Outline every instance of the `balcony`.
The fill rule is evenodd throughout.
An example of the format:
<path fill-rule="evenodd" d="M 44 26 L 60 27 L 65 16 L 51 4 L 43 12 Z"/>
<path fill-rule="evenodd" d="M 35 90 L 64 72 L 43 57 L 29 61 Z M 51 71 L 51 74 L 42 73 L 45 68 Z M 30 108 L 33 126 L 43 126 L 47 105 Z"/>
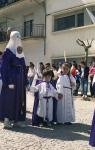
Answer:
<path fill-rule="evenodd" d="M 19 0 L 0 0 L 0 8 L 7 6 L 18 1 L 21 1 Z"/>
<path fill-rule="evenodd" d="M 33 24 L 31 28 L 29 27 L 24 26 L 12 27 L 12 30 L 15 31 L 19 31 L 21 33 L 22 39 L 29 38 L 44 38 L 44 24 Z M 4 42 L 7 41 L 7 29 L 5 29 L 1 28 L 0 31 L 0 42 Z"/>
<path fill-rule="evenodd" d="M 45 0 L 36 0 L 38 1 L 36 2 L 37 1 L 31 1 L 25 0 L 27 1 L 21 0 L 0 0 L 0 8 L 2 8 L 8 6 L 12 4 L 20 1 L 25 2 L 25 4 L 29 4 L 27 3 L 31 4 L 31 3 L 32 2 L 32 4 L 38 4 L 36 3 L 39 2 L 37 3 L 41 3 Z"/>

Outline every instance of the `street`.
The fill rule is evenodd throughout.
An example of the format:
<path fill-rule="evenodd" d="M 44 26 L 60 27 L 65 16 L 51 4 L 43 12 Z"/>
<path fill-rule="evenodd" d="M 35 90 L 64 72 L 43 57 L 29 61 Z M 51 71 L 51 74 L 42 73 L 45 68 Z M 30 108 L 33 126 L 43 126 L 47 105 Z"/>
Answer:
<path fill-rule="evenodd" d="M 95 148 L 90 147 L 88 143 L 91 124 L 93 113 L 95 105 L 95 101 L 94 99 L 91 101 L 84 101 L 79 97 L 75 97 L 75 102 L 76 118 L 76 122 L 72 124 L 74 125 L 69 126 L 63 125 L 58 125 L 51 127 L 53 128 L 37 127 L 32 127 L 31 122 L 31 114 L 32 110 L 33 98 L 31 94 L 29 92 L 27 95 L 27 127 L 23 128 L 14 128 L 11 130 L 7 130 L 3 129 L 3 125 L 4 124 L 0 123 L 0 150 L 92 150 Z"/>

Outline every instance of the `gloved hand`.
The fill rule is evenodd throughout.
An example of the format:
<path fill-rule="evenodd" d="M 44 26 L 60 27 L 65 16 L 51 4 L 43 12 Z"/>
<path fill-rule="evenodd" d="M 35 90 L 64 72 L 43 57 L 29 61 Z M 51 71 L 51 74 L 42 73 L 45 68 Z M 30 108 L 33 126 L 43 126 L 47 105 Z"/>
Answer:
<path fill-rule="evenodd" d="M 11 85 L 8 85 L 9 89 L 14 89 L 15 86 L 13 84 L 9 84 Z"/>
<path fill-rule="evenodd" d="M 60 99 L 60 101 L 63 97 L 63 95 L 59 93 L 58 95 L 58 99 Z"/>

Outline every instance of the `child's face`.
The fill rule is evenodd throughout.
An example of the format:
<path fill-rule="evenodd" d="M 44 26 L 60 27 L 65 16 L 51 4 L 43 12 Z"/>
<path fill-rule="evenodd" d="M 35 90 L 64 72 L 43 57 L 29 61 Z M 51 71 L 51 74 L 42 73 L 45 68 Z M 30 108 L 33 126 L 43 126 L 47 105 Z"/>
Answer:
<path fill-rule="evenodd" d="M 50 75 L 46 75 L 48 76 L 44 77 L 45 81 L 47 81 L 47 82 L 51 80 L 51 76 Z"/>
<path fill-rule="evenodd" d="M 84 68 L 84 64 L 80 63 L 82 64 L 80 64 L 81 68 Z"/>
<path fill-rule="evenodd" d="M 69 68 L 67 67 L 62 66 L 62 70 L 63 74 L 68 74 L 69 72 Z"/>

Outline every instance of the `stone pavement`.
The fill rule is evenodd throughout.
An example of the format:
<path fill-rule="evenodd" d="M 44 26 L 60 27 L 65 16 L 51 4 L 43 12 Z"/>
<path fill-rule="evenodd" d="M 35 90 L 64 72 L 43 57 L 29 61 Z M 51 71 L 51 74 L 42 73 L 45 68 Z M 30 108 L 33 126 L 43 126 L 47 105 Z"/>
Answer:
<path fill-rule="evenodd" d="M 80 97 L 75 98 L 75 102 L 76 118 L 76 122 L 72 125 L 71 126 L 59 125 L 54 126 L 51 128 L 44 128 L 32 127 L 31 124 L 31 114 L 33 99 L 32 95 L 29 92 L 27 95 L 27 111 L 28 109 L 27 118 L 27 127 L 25 128 L 15 128 L 11 130 L 7 130 L 3 129 L 3 125 L 4 124 L 0 123 L 0 150 L 94 150 L 94 148 L 90 147 L 88 144 L 89 135 L 90 129 L 91 126 L 90 126 L 92 118 L 95 105 L 95 101 L 84 101 L 79 98 Z"/>

